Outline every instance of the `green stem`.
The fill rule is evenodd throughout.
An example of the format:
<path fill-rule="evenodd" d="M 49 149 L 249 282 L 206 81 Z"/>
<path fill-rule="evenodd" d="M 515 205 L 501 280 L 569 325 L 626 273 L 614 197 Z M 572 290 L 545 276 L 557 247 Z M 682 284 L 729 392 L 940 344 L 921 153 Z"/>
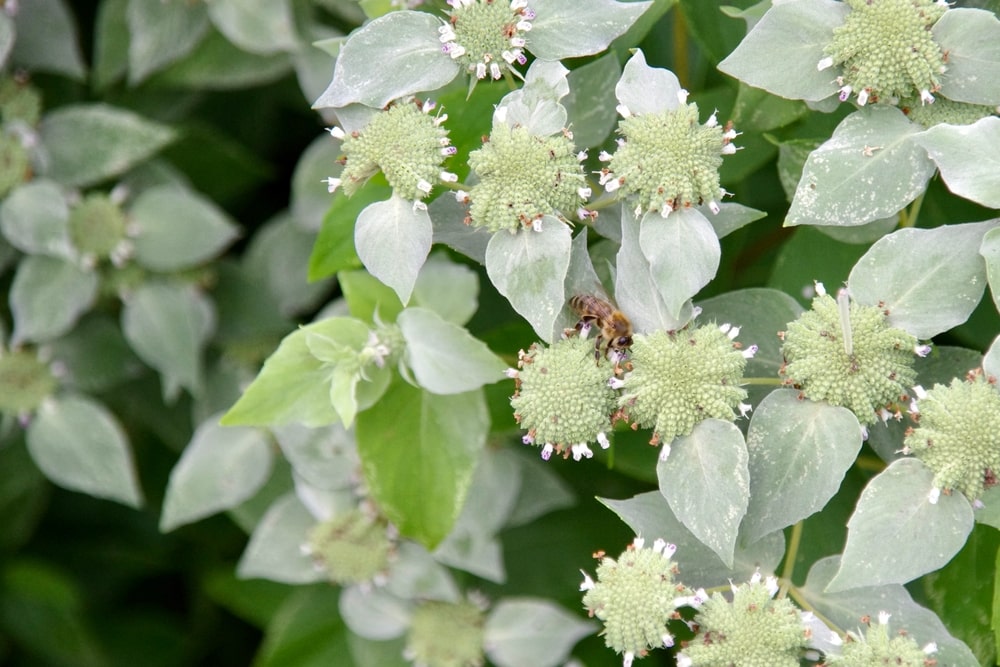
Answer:
<path fill-rule="evenodd" d="M 741 384 L 748 385 L 771 386 L 780 386 L 784 383 L 781 378 L 773 377 L 744 377 L 741 382 Z"/>
<path fill-rule="evenodd" d="M 908 207 L 900 212 L 900 227 L 915 227 L 926 191 L 925 189 Z"/>

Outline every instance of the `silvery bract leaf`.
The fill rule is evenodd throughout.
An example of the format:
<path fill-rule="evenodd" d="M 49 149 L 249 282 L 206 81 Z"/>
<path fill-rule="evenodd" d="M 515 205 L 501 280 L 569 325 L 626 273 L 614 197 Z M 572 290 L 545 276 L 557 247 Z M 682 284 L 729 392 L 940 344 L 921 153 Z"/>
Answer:
<path fill-rule="evenodd" d="M 925 149 L 940 171 L 942 178 L 953 193 L 987 207 L 1000 208 L 1000 117 L 988 116 L 970 125 L 955 125 L 941 124 L 930 128 L 914 137 L 914 141 Z"/>
<path fill-rule="evenodd" d="M 532 0 L 530 7 L 537 14 L 527 40 L 527 49 L 538 58 L 552 61 L 591 55 L 601 52 L 617 37 L 625 32 L 653 3 L 649 2 L 632 2 L 622 3 L 611 0 L 577 0 L 573 2 L 562 0 Z"/>
<path fill-rule="evenodd" d="M 941 94 L 951 100 L 994 106 L 1000 104 L 1000 21 L 991 11 L 971 8 L 951 8 L 935 24 L 932 30 L 935 40 L 948 55 L 946 72 L 941 78 Z"/>

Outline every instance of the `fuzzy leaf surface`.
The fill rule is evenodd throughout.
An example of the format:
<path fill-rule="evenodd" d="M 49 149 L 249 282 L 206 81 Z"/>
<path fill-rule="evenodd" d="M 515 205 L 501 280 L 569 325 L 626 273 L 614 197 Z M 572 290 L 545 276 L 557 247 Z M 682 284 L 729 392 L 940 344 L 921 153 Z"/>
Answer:
<path fill-rule="evenodd" d="M 355 244 L 358 256 L 370 272 L 381 281 L 394 289 L 404 305 L 408 302 L 419 273 L 429 253 L 432 244 L 433 230 L 430 218 L 426 210 L 414 210 L 412 202 L 395 195 L 386 201 L 371 204 L 359 214 L 355 227 Z"/>
<path fill-rule="evenodd" d="M 925 149 L 940 171 L 942 178 L 953 193 L 987 207 L 1000 208 L 1000 117 L 988 116 L 970 125 L 957 125 L 939 124 L 917 135 L 914 140 Z"/>

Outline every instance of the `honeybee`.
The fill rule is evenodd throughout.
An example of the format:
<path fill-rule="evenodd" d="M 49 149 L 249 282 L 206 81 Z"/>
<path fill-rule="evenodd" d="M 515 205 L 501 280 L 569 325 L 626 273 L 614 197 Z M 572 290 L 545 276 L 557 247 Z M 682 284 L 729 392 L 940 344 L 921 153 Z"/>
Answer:
<path fill-rule="evenodd" d="M 605 357 L 613 349 L 620 357 L 632 343 L 632 324 L 624 314 L 607 301 L 599 297 L 588 294 L 574 295 L 569 302 L 570 306 L 576 311 L 580 318 L 575 327 L 577 331 L 596 325 L 599 331 L 595 341 L 595 358 L 599 363 L 602 353 L 602 344 Z"/>

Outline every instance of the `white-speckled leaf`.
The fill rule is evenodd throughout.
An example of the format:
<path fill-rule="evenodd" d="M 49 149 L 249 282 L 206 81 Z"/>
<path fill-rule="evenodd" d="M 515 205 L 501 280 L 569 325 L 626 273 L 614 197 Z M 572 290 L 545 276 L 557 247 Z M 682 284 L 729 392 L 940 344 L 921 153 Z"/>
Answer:
<path fill-rule="evenodd" d="M 447 84 L 459 74 L 460 66 L 442 51 L 437 30 L 443 21 L 428 13 L 411 11 L 394 11 L 367 24 L 352 34 L 343 46 L 337 59 L 332 83 L 314 104 L 314 108 L 341 107 L 358 102 L 371 107 L 382 108 L 391 100 L 422 91 L 434 90 Z"/>
<path fill-rule="evenodd" d="M 889 216 L 897 212 L 924 191 L 936 167 L 913 137 L 922 129 L 907 119 L 898 109 L 884 105 L 872 105 L 852 113 L 840 123 L 831 138 L 809 155 L 785 222 L 786 226 L 806 224 L 813 225 L 854 226 Z"/>
<path fill-rule="evenodd" d="M 942 178 L 951 192 L 985 206 L 1000 209 L 1000 117 L 988 116 L 970 125 L 937 125 L 915 136 L 914 140 L 925 149 L 940 171 Z"/>
<path fill-rule="evenodd" d="M 657 212 L 647 213 L 640 222 L 639 241 L 642 251 L 649 263 L 651 274 L 671 316 L 677 319 L 685 304 L 715 277 L 721 256 L 719 240 L 710 222 L 696 209 L 686 208 L 673 211 L 665 218 Z"/>
<path fill-rule="evenodd" d="M 293 493 L 288 493 L 275 501 L 258 523 L 237 566 L 237 576 L 244 579 L 261 578 L 283 583 L 300 584 L 322 581 L 325 577 L 324 572 L 316 568 L 311 558 L 303 553 L 301 548 L 308 540 L 308 531 L 318 522 Z"/>
<path fill-rule="evenodd" d="M 947 70 L 941 78 L 941 94 L 952 100 L 994 106 L 1000 103 L 1000 20 L 989 10 L 969 8 L 954 8 L 947 11 L 931 30 L 935 40 L 948 55 Z"/>
<path fill-rule="evenodd" d="M 617 37 L 625 32 L 653 3 L 649 2 L 636 2 L 620 3 L 613 0 L 577 0 L 570 2 L 563 0 L 532 0 L 529 6 L 536 14 L 531 30 L 527 35 L 527 49 L 538 58 L 545 60 L 559 60 L 596 54 L 602 51 Z"/>
<path fill-rule="evenodd" d="M 734 424 L 716 419 L 708 419 L 698 424 L 690 435 L 678 438 L 672 444 L 672 450 L 667 460 L 658 463 L 657 470 L 660 491 L 667 500 L 674 513 L 684 526 L 719 557 L 727 567 L 732 568 L 734 564 L 734 553 L 740 524 L 747 510 L 750 493 L 747 446 L 742 434 Z"/>
<path fill-rule="evenodd" d="M 614 93 L 612 83 L 620 78 L 621 68 L 615 54 L 610 53 L 573 70 L 568 77 L 570 93 L 563 101 L 568 113 L 570 126 L 574 135 L 574 144 L 581 148 L 599 145 L 614 129 L 617 118 Z"/>
<path fill-rule="evenodd" d="M 870 481 L 862 493 L 848 525 L 848 535 L 839 570 L 825 590 L 833 592 L 862 587 L 906 583 L 946 565 L 965 543 L 974 523 L 972 506 L 962 493 L 942 494 L 934 505 L 929 499 L 935 474 L 915 458 L 904 458 L 895 461 Z"/>
<path fill-rule="evenodd" d="M 298 45 L 290 0 L 211 0 L 207 5 L 210 18 L 215 27 L 231 42 L 242 50 L 256 54 L 269 55 L 284 51 L 294 51 Z"/>
<path fill-rule="evenodd" d="M 39 255 L 24 257 L 19 263 L 9 294 L 10 306 L 14 321 L 14 329 L 11 340 L 12 344 L 19 345 L 27 341 L 40 342 L 51 340 L 68 332 L 82 315 L 90 310 L 97 296 L 100 278 L 95 270 L 87 271 L 64 259 Z"/>
<path fill-rule="evenodd" d="M 832 41 L 834 28 L 842 23 L 849 10 L 846 3 L 829 0 L 800 0 L 796 2 L 787 2 L 771 7 L 735 50 L 718 65 L 720 70 L 751 85 L 785 98 L 818 101 L 833 95 L 837 89 L 835 82 L 836 72 L 831 70 L 819 71 L 817 65 L 826 55 L 823 49 Z"/>
<path fill-rule="evenodd" d="M 681 104 L 678 95 L 682 89 L 679 81 L 675 74 L 666 69 L 649 67 L 641 50 L 636 50 L 635 54 L 627 61 L 615 89 L 616 99 L 634 115 L 652 114 L 675 109 Z"/>
<path fill-rule="evenodd" d="M 983 240 L 979 251 L 986 263 L 987 277 L 994 303 L 998 311 L 1000 311 L 1000 227 L 992 229 L 983 236 Z"/>
<path fill-rule="evenodd" d="M 514 235 L 503 231 L 494 234 L 486 248 L 486 269 L 490 280 L 499 292 L 508 299 L 514 309 L 528 321 L 542 340 L 550 343 L 555 335 L 554 326 L 558 315 L 567 299 L 563 288 L 569 265 L 571 250 L 571 233 L 568 226 L 552 216 L 544 216 L 541 221 L 542 229 L 538 232 L 523 228 Z"/>
<path fill-rule="evenodd" d="M 862 444 L 861 429 L 856 417 L 845 408 L 800 399 L 795 389 L 780 389 L 769 393 L 754 411 L 747 435 L 747 447 L 749 454 L 750 500 L 743 528 L 744 535 L 752 542 L 774 531 L 796 523 L 822 509 L 837 491 L 846 472 L 854 462 Z"/>
<path fill-rule="evenodd" d="M 899 230 L 877 241 L 856 264 L 850 274 L 848 282 L 853 298 L 864 305 L 881 305 L 888 310 L 890 323 L 920 338 L 928 338 L 948 330 L 966 321 L 981 299 L 986 283 L 986 267 L 979 250 L 986 233 L 1000 224 L 1000 219 L 986 222 L 946 225 L 931 229 L 908 228 Z"/>
<path fill-rule="evenodd" d="M 432 244 L 433 230 L 430 218 L 426 210 L 414 209 L 412 202 L 394 194 L 389 200 L 372 203 L 359 214 L 355 226 L 355 245 L 358 256 L 370 273 L 395 291 L 404 305 L 408 302 L 418 275 L 429 253 Z"/>
<path fill-rule="evenodd" d="M 73 260 L 78 255 L 69 235 L 69 207 L 62 187 L 51 181 L 39 178 L 18 187 L 8 194 L 0 204 L 0 231 L 12 246 L 28 254 L 41 254 Z"/>
<path fill-rule="evenodd" d="M 585 621 L 547 599 L 505 597 L 489 612 L 484 629 L 484 643 L 487 647 L 486 654 L 497 667 L 520 667 L 527 664 L 536 667 L 552 667 L 563 664 L 575 643 L 598 629 L 594 621 Z"/>

